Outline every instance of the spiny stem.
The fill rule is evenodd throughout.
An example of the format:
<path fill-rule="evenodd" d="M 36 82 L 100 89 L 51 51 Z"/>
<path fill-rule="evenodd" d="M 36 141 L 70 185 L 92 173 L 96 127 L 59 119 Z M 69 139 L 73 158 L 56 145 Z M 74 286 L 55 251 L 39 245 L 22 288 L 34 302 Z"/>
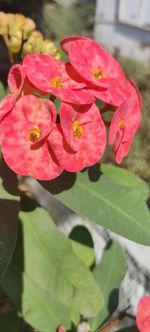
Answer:
<path fill-rule="evenodd" d="M 125 316 L 129 317 L 134 320 L 136 319 L 136 317 L 129 313 L 127 313 L 127 311 L 130 307 L 129 305 L 124 311 L 120 312 L 116 318 L 112 319 L 102 328 L 97 331 L 100 332 L 107 332 L 113 327 L 119 324 L 119 323 Z"/>

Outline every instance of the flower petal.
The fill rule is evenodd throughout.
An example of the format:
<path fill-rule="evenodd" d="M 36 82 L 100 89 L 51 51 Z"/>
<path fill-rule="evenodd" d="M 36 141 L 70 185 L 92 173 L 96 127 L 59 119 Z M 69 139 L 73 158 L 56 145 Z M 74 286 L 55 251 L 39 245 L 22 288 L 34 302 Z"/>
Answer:
<path fill-rule="evenodd" d="M 150 330 L 150 296 L 145 296 L 139 301 L 137 311 L 136 323 L 138 328 L 140 332 L 149 332 Z"/>
<path fill-rule="evenodd" d="M 1 102 L 0 105 L 0 121 L 2 121 L 2 120 L 5 116 L 8 113 L 12 110 L 15 104 L 16 98 L 16 94 L 11 94 L 7 95 Z"/>
<path fill-rule="evenodd" d="M 19 95 L 23 87 L 25 79 L 25 71 L 22 65 L 18 64 L 14 65 L 13 65 L 10 70 L 8 76 L 8 85 L 10 89 L 11 93 L 18 92 L 18 96 Z"/>
<path fill-rule="evenodd" d="M 44 92 L 50 93 L 66 102 L 70 103 L 85 104 L 89 104 L 94 102 L 94 98 L 88 91 L 84 90 L 78 90 L 84 85 L 79 82 L 74 81 L 67 73 L 66 68 L 66 64 L 52 57 L 42 54 L 38 55 L 33 54 L 25 57 L 24 60 L 24 64 L 29 81 L 38 89 Z M 63 81 L 62 86 L 58 88 L 53 84 L 52 80 L 59 78 Z"/>
<path fill-rule="evenodd" d="M 89 39 L 80 39 L 73 42 L 69 48 L 69 58 L 72 65 L 75 69 L 87 82 L 95 84 L 96 86 L 100 86 L 107 87 L 107 78 L 112 78 L 121 79 L 125 77 L 123 70 L 117 62 L 106 50 L 102 48 L 102 46 L 93 41 Z M 94 70 L 100 70 L 102 73 L 102 79 L 97 79 L 94 74 Z"/>
<path fill-rule="evenodd" d="M 81 36 L 70 36 L 63 38 L 60 42 L 61 47 L 66 54 L 68 54 L 72 43 L 78 40 L 87 39 L 88 39 L 88 38 Z"/>
<path fill-rule="evenodd" d="M 48 134 L 50 130 L 56 121 L 56 108 L 54 104 L 54 103 L 49 100 L 45 99 L 40 99 L 40 98 L 33 95 L 26 95 L 22 97 L 21 97 L 15 105 L 14 109 L 13 110 L 13 116 L 19 119 L 20 120 L 29 122 L 33 123 L 35 127 L 39 125 L 43 133 L 42 137 L 43 137 Z"/>
<path fill-rule="evenodd" d="M 62 163 L 64 167 L 67 171 L 74 172 L 79 171 L 86 167 L 91 166 L 97 162 L 102 156 L 104 152 L 106 144 L 106 131 L 105 126 L 102 119 L 101 118 L 100 113 L 96 105 L 94 104 L 93 104 L 87 113 L 88 113 L 88 117 L 91 116 L 92 120 L 91 122 L 86 122 L 86 120 L 83 126 L 83 136 L 81 137 L 81 141 L 79 149 L 77 152 L 72 151 L 65 139 L 64 140 L 64 157 Z M 84 115 L 83 115 L 82 120 L 83 122 L 83 119 Z"/>
<path fill-rule="evenodd" d="M 61 173 L 63 169 L 58 162 L 54 159 L 54 154 L 49 145 L 46 141 L 39 144 L 33 147 L 29 139 L 29 131 L 32 127 L 32 124 L 28 122 L 19 121 L 14 124 L 4 137 L 2 144 L 2 150 L 3 156 L 6 162 L 11 169 L 18 174 L 29 176 L 33 177 L 40 180 L 49 180 L 57 177 Z"/>

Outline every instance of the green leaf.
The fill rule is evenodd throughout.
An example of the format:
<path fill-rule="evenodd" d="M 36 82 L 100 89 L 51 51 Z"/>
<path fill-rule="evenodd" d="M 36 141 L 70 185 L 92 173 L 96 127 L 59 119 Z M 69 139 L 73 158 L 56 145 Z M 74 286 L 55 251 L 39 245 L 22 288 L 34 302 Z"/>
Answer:
<path fill-rule="evenodd" d="M 70 234 L 69 233 L 69 237 L 71 240 L 72 245 L 73 249 L 76 254 L 84 263 L 86 265 L 89 267 L 94 263 L 95 257 L 95 253 L 94 251 L 92 238 L 90 233 L 84 226 L 80 225 L 81 226 L 77 225 L 79 226 L 74 227 Z"/>
<path fill-rule="evenodd" d="M 16 312 L 8 312 L 10 313 L 6 313 L 0 314 L 0 330 L 3 332 L 20 332 L 20 324 L 19 319 Z"/>
<path fill-rule="evenodd" d="M 75 183 L 68 191 L 66 190 L 56 194 L 56 197 L 68 207 L 78 214 L 85 218 L 85 217 L 95 222 L 116 233 L 136 242 L 146 245 L 150 245 L 150 216 L 149 211 L 144 200 L 142 200 L 141 195 L 137 190 L 115 183 L 104 175 L 101 175 L 99 181 L 91 181 L 90 182 L 86 172 L 77 174 Z"/>
<path fill-rule="evenodd" d="M 49 305 L 52 312 L 55 308 L 54 303 L 58 302 L 68 308 L 69 311 L 73 317 L 73 313 L 81 313 L 87 316 L 91 316 L 97 313 L 102 305 L 102 295 L 98 286 L 91 272 L 83 262 L 81 258 L 78 258 L 74 251 L 75 250 L 79 250 L 75 244 L 73 244 L 74 250 L 72 247 L 72 241 L 64 236 L 55 226 L 52 222 L 47 212 L 43 208 L 38 208 L 31 212 L 21 212 L 20 214 L 22 233 L 20 229 L 18 246 L 15 252 L 15 263 L 17 260 L 17 268 L 19 267 L 19 274 L 22 274 L 22 289 L 17 290 L 19 282 L 16 277 L 13 278 L 16 268 L 16 263 L 9 269 L 6 277 L 3 283 L 4 288 L 15 303 L 19 305 L 19 299 L 22 295 L 22 308 L 26 307 L 26 311 L 28 311 L 29 304 L 31 314 L 35 315 L 34 308 L 34 303 L 29 303 L 34 301 L 35 295 L 38 303 L 35 287 L 37 286 L 37 292 L 41 293 L 41 299 L 45 292 L 44 298 L 47 296 L 49 300 Z M 29 315 L 24 315 L 30 324 L 35 325 L 34 316 L 30 320 Z M 49 331 L 44 327 L 45 318 L 43 318 L 41 324 L 43 324 L 42 332 Z M 54 311 L 57 318 L 57 312 L 61 311 L 59 307 Z M 37 315 L 40 314 L 37 307 Z M 10 282 L 14 280 L 12 285 Z M 60 318 L 58 323 L 61 323 Z"/>
<path fill-rule="evenodd" d="M 94 253 L 94 249 L 84 245 L 72 240 L 70 240 L 72 245 L 73 250 L 77 256 L 78 257 L 79 257 L 84 264 L 89 267 L 91 266 L 94 261 L 95 256 Z"/>
<path fill-rule="evenodd" d="M 121 249 L 118 244 L 114 242 L 109 248 L 110 249 L 105 249 L 104 254 L 102 260 L 99 265 L 94 268 L 93 273 L 96 280 L 98 284 L 100 284 L 103 290 L 104 304 L 102 309 L 100 313 L 93 318 L 91 320 L 91 326 L 92 330 L 95 330 L 102 325 L 103 325 L 104 321 L 109 318 L 117 306 L 118 300 L 118 288 L 120 287 L 120 283 L 124 276 L 125 272 L 125 262 L 123 253 Z"/>
<path fill-rule="evenodd" d="M 70 316 L 68 308 L 55 299 L 56 298 L 45 291 L 40 287 L 32 280 L 31 276 L 29 277 L 25 272 L 21 272 L 17 263 L 16 254 L 15 254 L 2 283 L 2 286 L 14 303 L 22 315 L 24 320 L 30 324 L 33 327 L 37 329 L 41 332 L 55 331 L 61 322 L 67 329 L 70 328 Z M 16 250 L 20 249 L 17 246 Z M 18 332 L 15 329 L 14 332 Z M 9 332 L 13 332 L 12 330 Z"/>
<path fill-rule="evenodd" d="M 137 189 L 143 198 L 144 199 L 146 200 L 148 198 L 149 192 L 149 188 L 147 183 L 137 176 L 129 171 L 122 168 L 113 166 L 114 165 L 101 164 L 101 171 L 108 177 L 113 181 L 119 184 L 136 189 Z"/>
<path fill-rule="evenodd" d="M 17 231 L 17 219 L 19 211 L 20 206 L 19 205 L 19 197 L 15 196 L 11 194 L 6 191 L 3 185 L 2 178 L 0 180 L 0 280 L 2 279 L 7 269 L 12 257 L 15 247 L 16 243 Z"/>

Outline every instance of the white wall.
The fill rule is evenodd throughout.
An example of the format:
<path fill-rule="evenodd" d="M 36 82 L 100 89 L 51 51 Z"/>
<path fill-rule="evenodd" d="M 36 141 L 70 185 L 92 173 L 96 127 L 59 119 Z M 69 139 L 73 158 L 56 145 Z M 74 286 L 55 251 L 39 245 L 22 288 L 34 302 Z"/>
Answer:
<path fill-rule="evenodd" d="M 97 0 L 96 5 L 94 36 L 96 40 L 104 45 L 108 49 L 113 52 L 117 50 L 122 54 L 145 62 L 150 63 L 150 0 Z"/>

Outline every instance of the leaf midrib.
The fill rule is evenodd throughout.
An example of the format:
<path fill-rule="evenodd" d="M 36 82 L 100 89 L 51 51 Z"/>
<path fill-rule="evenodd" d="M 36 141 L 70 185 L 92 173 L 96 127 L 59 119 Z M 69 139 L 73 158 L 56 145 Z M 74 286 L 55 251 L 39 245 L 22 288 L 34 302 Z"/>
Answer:
<path fill-rule="evenodd" d="M 91 194 L 91 192 L 93 196 L 99 199 L 104 202 L 107 206 L 109 206 L 119 213 L 124 216 L 130 220 L 130 221 L 135 223 L 135 225 L 138 225 L 142 230 L 143 231 L 145 232 L 145 228 L 141 226 L 143 225 L 142 224 L 138 222 L 136 222 L 136 219 L 132 217 L 132 216 L 128 214 L 123 210 L 120 209 L 117 205 L 113 205 L 110 200 L 108 200 L 102 196 L 99 192 L 98 194 L 90 188 L 90 189 L 82 183 L 81 182 L 77 182 L 77 185 L 83 189 L 89 193 L 87 194 Z M 146 232 L 147 234 L 147 231 Z"/>

